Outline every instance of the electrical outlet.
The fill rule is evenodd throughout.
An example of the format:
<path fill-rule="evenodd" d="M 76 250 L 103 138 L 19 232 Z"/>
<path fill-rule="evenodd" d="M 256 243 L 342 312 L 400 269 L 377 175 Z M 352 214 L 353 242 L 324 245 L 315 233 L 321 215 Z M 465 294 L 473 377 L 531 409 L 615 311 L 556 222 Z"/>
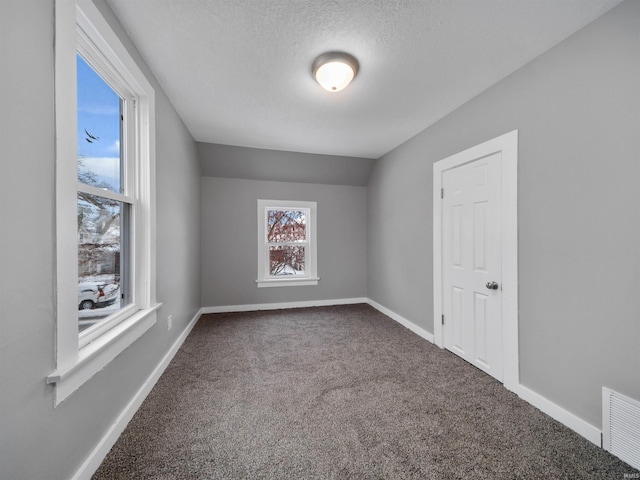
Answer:
<path fill-rule="evenodd" d="M 169 315 L 167 321 L 168 319 L 167 326 L 169 332 L 172 328 L 172 315 Z"/>

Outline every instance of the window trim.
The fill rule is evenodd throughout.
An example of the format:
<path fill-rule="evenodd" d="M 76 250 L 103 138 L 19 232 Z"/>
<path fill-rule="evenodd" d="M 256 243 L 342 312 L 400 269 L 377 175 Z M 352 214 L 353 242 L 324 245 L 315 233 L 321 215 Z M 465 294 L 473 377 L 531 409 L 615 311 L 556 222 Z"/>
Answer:
<path fill-rule="evenodd" d="M 55 385 L 55 406 L 59 404 L 109 363 L 156 323 L 156 311 L 162 305 L 156 302 L 155 268 L 155 91 L 111 27 L 91 0 L 58 0 L 55 4 L 55 94 L 56 152 L 56 287 L 57 295 L 56 318 L 56 370 L 46 377 L 46 383 Z M 76 55 L 84 41 L 89 41 L 106 61 L 112 72 L 100 70 L 100 74 L 111 81 L 122 79 L 136 98 L 127 135 L 134 135 L 136 139 L 135 183 L 136 213 L 134 232 L 135 252 L 132 260 L 135 271 L 132 288 L 134 309 L 126 309 L 130 316 L 113 315 L 118 317 L 97 335 L 90 335 L 88 341 L 80 340 L 78 328 L 77 281 L 78 276 L 77 229 L 77 102 Z"/>
<path fill-rule="evenodd" d="M 317 202 L 311 201 L 291 201 L 258 199 L 257 217 L 258 221 L 258 259 L 257 278 L 256 282 L 258 287 L 306 286 L 317 285 L 320 279 L 317 275 Z M 266 238 L 266 225 L 267 213 L 268 209 L 308 210 L 309 214 L 307 225 L 307 238 L 308 246 L 305 251 L 305 275 L 295 276 L 291 278 L 281 278 L 269 276 L 268 259 L 268 253 L 269 243 Z"/>

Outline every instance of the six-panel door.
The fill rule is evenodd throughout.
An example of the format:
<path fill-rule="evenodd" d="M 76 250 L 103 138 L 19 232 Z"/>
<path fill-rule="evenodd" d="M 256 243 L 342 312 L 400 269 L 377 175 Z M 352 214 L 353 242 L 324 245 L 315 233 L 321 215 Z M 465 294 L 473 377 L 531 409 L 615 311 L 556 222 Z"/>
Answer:
<path fill-rule="evenodd" d="M 497 153 L 442 172 L 443 197 L 442 201 L 443 307 L 445 318 L 443 333 L 445 347 L 502 382 L 502 337 L 500 213 L 501 209 L 501 154 Z"/>

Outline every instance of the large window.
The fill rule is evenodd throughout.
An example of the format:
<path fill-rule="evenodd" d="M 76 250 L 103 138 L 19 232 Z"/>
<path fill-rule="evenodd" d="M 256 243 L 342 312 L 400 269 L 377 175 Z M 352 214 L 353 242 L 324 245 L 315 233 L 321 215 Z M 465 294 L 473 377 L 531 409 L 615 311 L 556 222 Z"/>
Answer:
<path fill-rule="evenodd" d="M 56 2 L 55 82 L 56 118 L 56 164 L 57 304 L 56 369 L 46 380 L 56 387 L 56 404 L 60 403 L 131 344 L 155 323 L 158 304 L 155 299 L 154 92 L 148 81 L 91 0 L 64 0 Z"/>
<path fill-rule="evenodd" d="M 316 218 L 317 206 L 315 202 L 264 200 L 258 200 L 258 277 L 257 282 L 259 287 L 295 285 L 314 285 L 318 283 L 317 273 L 316 250 Z"/>

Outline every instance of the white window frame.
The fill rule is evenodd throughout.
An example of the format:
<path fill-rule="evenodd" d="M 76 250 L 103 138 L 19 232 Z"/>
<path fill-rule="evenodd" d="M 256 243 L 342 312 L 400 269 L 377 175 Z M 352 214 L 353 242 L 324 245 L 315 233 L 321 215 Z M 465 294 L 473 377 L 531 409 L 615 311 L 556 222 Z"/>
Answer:
<path fill-rule="evenodd" d="M 258 199 L 258 210 L 257 214 L 258 220 L 258 277 L 256 281 L 258 287 L 306 286 L 318 284 L 319 279 L 317 275 L 317 202 L 307 201 L 291 201 Z M 271 276 L 269 265 L 269 243 L 267 239 L 266 225 L 267 221 L 267 210 L 304 210 L 308 211 L 307 226 L 307 243 L 305 247 L 305 273 L 301 275 L 289 276 L 285 278 L 281 276 Z"/>
<path fill-rule="evenodd" d="M 115 33 L 91 0 L 57 0 L 55 6 L 55 107 L 56 129 L 56 242 L 57 257 L 56 274 L 57 296 L 56 323 L 56 370 L 46 377 L 46 382 L 55 385 L 55 404 L 62 402 L 156 323 L 156 311 L 162 305 L 156 302 L 155 263 L 155 91 Z M 131 303 L 84 334 L 78 334 L 78 311 L 77 194 L 79 190 L 131 204 L 130 267 Z M 76 54 L 80 53 L 90 64 L 124 99 L 126 124 L 123 133 L 129 146 L 126 177 L 127 186 L 126 195 L 107 191 L 77 183 L 77 89 Z"/>

